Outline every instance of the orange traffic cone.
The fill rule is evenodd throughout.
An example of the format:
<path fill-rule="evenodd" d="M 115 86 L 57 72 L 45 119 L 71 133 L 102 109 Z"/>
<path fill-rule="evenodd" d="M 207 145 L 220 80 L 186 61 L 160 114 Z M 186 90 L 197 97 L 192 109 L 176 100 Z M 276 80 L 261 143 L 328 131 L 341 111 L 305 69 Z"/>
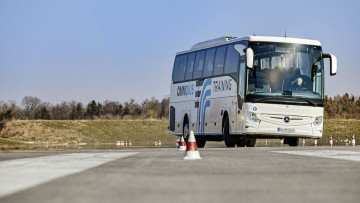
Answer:
<path fill-rule="evenodd" d="M 186 149 L 184 160 L 190 160 L 201 159 L 198 149 L 194 134 L 192 130 L 191 129 L 187 145 L 187 151 Z"/>
<path fill-rule="evenodd" d="M 184 139 L 183 135 L 180 140 L 180 144 L 179 151 L 186 151 L 186 144 L 184 140 Z"/>

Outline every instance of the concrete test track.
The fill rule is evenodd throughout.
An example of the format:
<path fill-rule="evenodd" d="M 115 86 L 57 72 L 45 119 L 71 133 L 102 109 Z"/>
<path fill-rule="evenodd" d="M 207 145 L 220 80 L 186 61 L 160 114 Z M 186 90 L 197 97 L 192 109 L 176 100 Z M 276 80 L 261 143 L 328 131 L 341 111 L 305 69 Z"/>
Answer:
<path fill-rule="evenodd" d="M 202 160 L 182 160 L 184 154 L 175 148 L 142 149 L 130 150 L 96 150 L 76 152 L 1 152 L 0 157 L 0 202 L 140 202 L 267 202 L 360 202 L 360 147 L 292 147 L 260 148 L 208 148 L 200 149 Z"/>

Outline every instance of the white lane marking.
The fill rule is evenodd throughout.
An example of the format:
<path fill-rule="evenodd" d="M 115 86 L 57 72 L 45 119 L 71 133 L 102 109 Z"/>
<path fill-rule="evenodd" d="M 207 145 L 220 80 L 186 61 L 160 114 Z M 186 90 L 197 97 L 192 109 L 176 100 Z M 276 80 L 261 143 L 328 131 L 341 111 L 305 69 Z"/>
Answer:
<path fill-rule="evenodd" d="M 277 153 L 291 154 L 296 155 L 309 156 L 327 158 L 338 159 L 356 161 L 360 161 L 360 152 L 348 151 L 328 150 L 303 150 L 299 151 L 271 151 Z"/>
<path fill-rule="evenodd" d="M 126 153 L 120 152 L 116 153 L 113 152 L 109 153 L 76 153 L 56 155 L 40 157 L 19 159 L 0 162 L 0 197 L 6 196 L 14 193 L 55 179 L 61 177 L 83 171 L 117 159 L 133 155 L 138 153 Z"/>

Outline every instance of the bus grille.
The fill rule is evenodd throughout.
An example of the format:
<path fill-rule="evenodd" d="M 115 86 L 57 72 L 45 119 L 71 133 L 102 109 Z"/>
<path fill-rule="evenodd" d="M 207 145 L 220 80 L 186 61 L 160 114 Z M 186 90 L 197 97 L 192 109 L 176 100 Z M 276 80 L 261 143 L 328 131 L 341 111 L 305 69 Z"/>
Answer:
<path fill-rule="evenodd" d="M 170 131 L 175 131 L 175 109 L 172 105 L 170 108 L 170 109 L 169 126 Z"/>

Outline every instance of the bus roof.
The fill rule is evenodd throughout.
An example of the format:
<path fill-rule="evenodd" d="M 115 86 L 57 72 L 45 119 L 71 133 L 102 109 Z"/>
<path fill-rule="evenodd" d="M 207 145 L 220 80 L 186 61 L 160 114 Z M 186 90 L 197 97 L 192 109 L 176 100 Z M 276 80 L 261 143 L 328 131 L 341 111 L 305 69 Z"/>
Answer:
<path fill-rule="evenodd" d="M 316 40 L 305 39 L 299 38 L 281 37 L 269 36 L 249 36 L 241 38 L 231 37 L 226 36 L 201 42 L 198 43 L 192 46 L 190 50 L 182 51 L 183 52 L 178 52 L 177 55 L 186 53 L 194 51 L 222 45 L 235 42 L 237 41 L 241 41 L 246 40 L 252 42 L 273 42 L 284 43 L 301 44 L 310 45 L 321 46 L 320 42 Z"/>

